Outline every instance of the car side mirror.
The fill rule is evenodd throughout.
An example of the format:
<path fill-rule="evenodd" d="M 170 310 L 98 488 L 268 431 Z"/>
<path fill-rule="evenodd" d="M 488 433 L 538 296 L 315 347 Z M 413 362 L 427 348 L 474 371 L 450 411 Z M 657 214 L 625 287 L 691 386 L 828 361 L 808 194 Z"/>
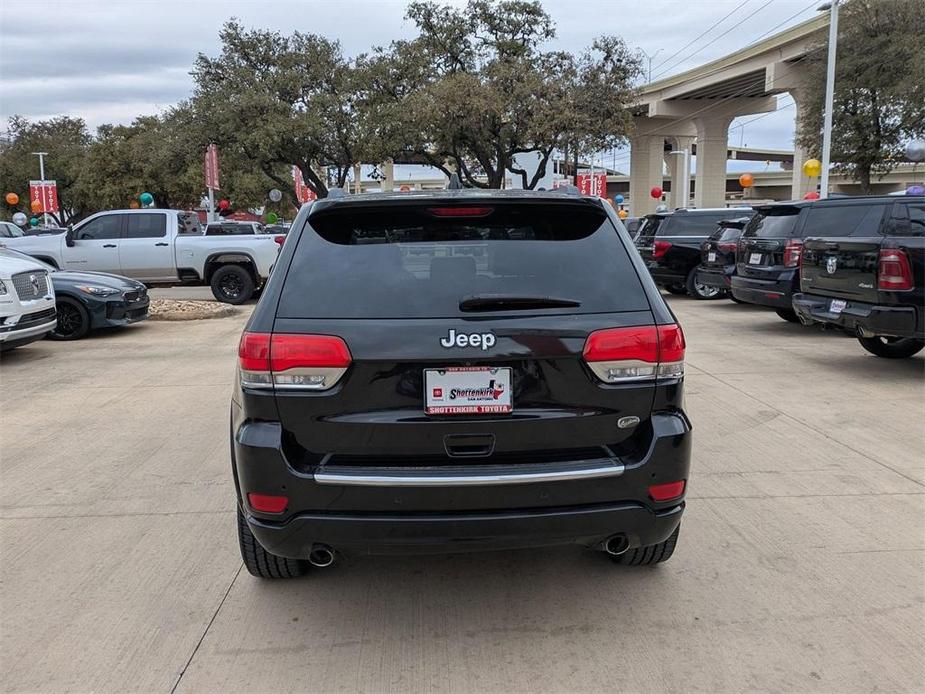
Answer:
<path fill-rule="evenodd" d="M 67 247 L 75 247 L 74 235 L 74 231 L 73 226 L 69 226 L 66 233 L 65 238 L 65 242 Z"/>

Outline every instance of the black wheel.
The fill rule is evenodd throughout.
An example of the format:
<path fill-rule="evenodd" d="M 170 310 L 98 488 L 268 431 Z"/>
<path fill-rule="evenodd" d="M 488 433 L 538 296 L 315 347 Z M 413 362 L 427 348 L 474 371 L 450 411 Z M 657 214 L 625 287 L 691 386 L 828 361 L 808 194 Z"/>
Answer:
<path fill-rule="evenodd" d="M 680 285 L 669 285 L 664 288 L 671 294 L 678 295 L 683 295 L 687 293 L 687 287 Z"/>
<path fill-rule="evenodd" d="M 238 506 L 237 511 L 237 525 L 240 551 L 245 567 L 253 576 L 270 579 L 299 577 L 305 574 L 307 570 L 307 562 L 280 557 L 267 552 L 259 543 L 249 529 L 243 513 Z"/>
<path fill-rule="evenodd" d="M 786 321 L 793 323 L 799 323 L 801 322 L 795 311 L 792 309 L 775 309 L 778 316 Z"/>
<path fill-rule="evenodd" d="M 859 337 L 858 340 L 864 349 L 878 357 L 895 359 L 911 357 L 925 348 L 925 340 L 910 338 L 876 336 L 871 338 Z"/>
<path fill-rule="evenodd" d="M 711 300 L 721 298 L 726 291 L 717 287 L 705 285 L 697 282 L 696 275 L 697 271 L 695 267 L 688 275 L 686 283 L 686 292 L 698 300 Z"/>
<path fill-rule="evenodd" d="M 237 265 L 227 265 L 219 268 L 213 275 L 210 283 L 213 295 L 219 301 L 235 305 L 243 304 L 253 296 L 255 287 L 253 278 L 245 268 Z"/>
<path fill-rule="evenodd" d="M 658 544 L 631 549 L 621 555 L 613 557 L 615 562 L 623 565 L 640 566 L 657 564 L 667 561 L 672 555 L 675 549 L 679 534 L 680 524 L 668 539 Z"/>
<path fill-rule="evenodd" d="M 51 340 L 74 340 L 82 338 L 89 332 L 90 326 L 89 315 L 86 310 L 78 301 L 65 297 L 58 297 L 56 301 L 57 323 L 55 327 L 48 335 Z"/>

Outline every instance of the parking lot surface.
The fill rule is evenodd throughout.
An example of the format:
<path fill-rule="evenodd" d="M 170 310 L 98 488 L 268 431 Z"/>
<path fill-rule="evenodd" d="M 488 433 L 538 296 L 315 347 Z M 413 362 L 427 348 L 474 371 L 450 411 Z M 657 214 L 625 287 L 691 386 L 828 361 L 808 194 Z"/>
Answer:
<path fill-rule="evenodd" d="M 655 568 L 616 567 L 604 555 L 576 548 L 429 557 L 359 558 L 290 582 L 259 581 L 243 571 L 236 543 L 228 435 L 228 406 L 237 341 L 249 308 L 230 318 L 184 323 L 147 323 L 73 343 L 40 342 L 4 355 L 0 372 L 0 630 L 0 690 L 12 692 L 567 691 L 920 691 L 925 681 L 925 536 L 925 408 L 923 355 L 902 362 L 873 358 L 854 339 L 786 323 L 770 312 L 730 303 L 669 298 L 687 334 L 687 407 L 694 423 L 695 447 L 688 505 L 677 552 L 669 563 Z"/>

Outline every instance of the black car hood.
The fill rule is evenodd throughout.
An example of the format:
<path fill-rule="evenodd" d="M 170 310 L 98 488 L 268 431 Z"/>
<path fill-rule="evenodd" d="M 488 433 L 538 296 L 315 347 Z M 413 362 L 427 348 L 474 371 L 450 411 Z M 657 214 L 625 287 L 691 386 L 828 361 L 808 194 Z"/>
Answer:
<path fill-rule="evenodd" d="M 58 271 L 51 274 L 55 288 L 73 287 L 79 285 L 92 284 L 117 289 L 121 291 L 130 291 L 144 289 L 144 285 L 132 279 L 107 273 L 74 271 Z"/>

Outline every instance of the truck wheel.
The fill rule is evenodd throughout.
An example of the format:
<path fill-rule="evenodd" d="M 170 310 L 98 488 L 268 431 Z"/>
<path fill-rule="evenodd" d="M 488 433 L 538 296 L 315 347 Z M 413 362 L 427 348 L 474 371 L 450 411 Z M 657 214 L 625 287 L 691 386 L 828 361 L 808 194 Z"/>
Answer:
<path fill-rule="evenodd" d="M 867 351 L 879 357 L 895 359 L 911 357 L 925 348 L 925 340 L 910 338 L 876 336 L 871 338 L 859 337 L 858 341 Z"/>
<path fill-rule="evenodd" d="M 697 269 L 695 268 L 689 272 L 686 282 L 686 288 L 688 293 L 695 298 L 701 300 L 711 300 L 719 298 L 726 292 L 718 287 L 708 286 L 697 282 L 696 275 Z"/>
<path fill-rule="evenodd" d="M 801 322 L 795 311 L 792 309 L 776 309 L 776 312 L 779 317 L 789 322 L 794 323 L 799 323 Z"/>
<path fill-rule="evenodd" d="M 237 525 L 240 551 L 245 566 L 251 575 L 261 578 L 292 578 L 301 576 L 306 573 L 307 565 L 305 561 L 295 560 L 277 556 L 266 551 L 259 543 L 249 529 L 243 513 L 238 506 L 237 511 Z"/>
<path fill-rule="evenodd" d="M 631 549 L 621 555 L 613 557 L 615 562 L 624 565 L 638 566 L 653 565 L 667 561 L 672 555 L 675 549 L 679 534 L 680 524 L 668 539 L 662 542 L 652 545 Z"/>
<path fill-rule="evenodd" d="M 248 271 L 239 265 L 226 265 L 219 268 L 212 276 L 210 284 L 214 297 L 219 301 L 235 305 L 243 304 L 251 298 L 255 288 L 253 279 Z"/>
<path fill-rule="evenodd" d="M 74 340 L 82 338 L 90 331 L 90 321 L 88 313 L 82 305 L 73 299 L 60 296 L 56 300 L 57 323 L 55 327 L 47 336 L 53 340 Z"/>

